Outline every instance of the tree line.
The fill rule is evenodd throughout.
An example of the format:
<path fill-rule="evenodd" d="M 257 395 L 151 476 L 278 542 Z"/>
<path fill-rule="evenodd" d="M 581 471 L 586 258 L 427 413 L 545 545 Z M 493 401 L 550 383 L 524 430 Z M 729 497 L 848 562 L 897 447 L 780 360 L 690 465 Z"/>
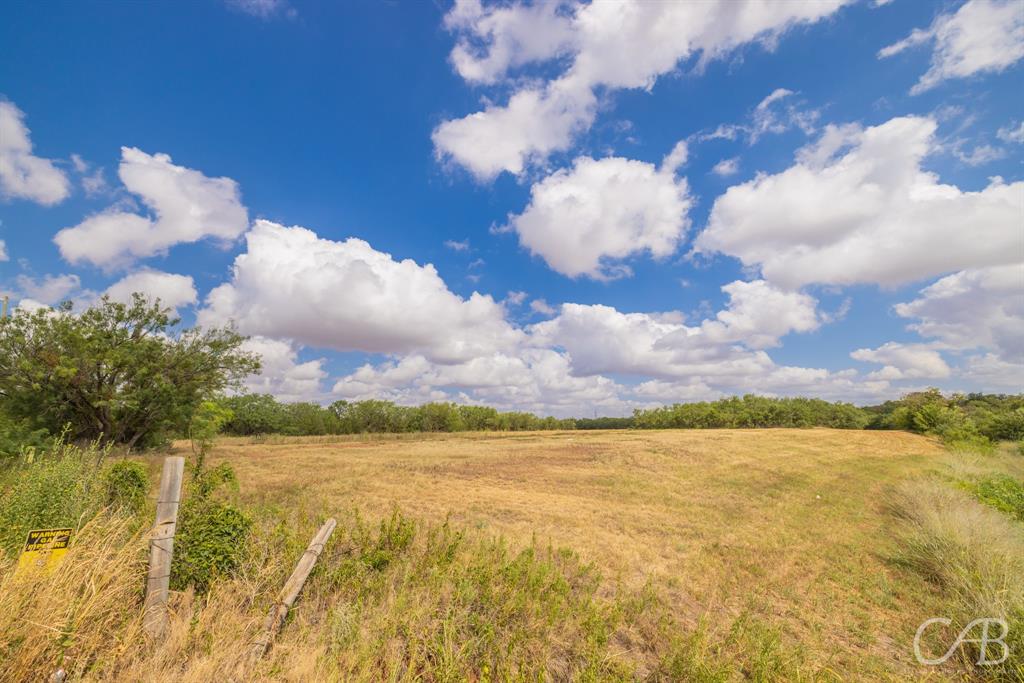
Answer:
<path fill-rule="evenodd" d="M 752 395 L 732 397 L 710 402 L 682 403 L 645 410 L 636 410 L 633 417 L 633 427 L 645 429 L 670 428 L 685 428 L 696 429 L 705 428 L 828 427 L 846 429 L 862 429 L 868 424 L 869 418 L 865 411 L 849 403 L 832 403 L 819 399 L 797 398 L 774 398 Z"/>
<path fill-rule="evenodd" d="M 638 410 L 630 417 L 560 419 L 523 412 L 501 412 L 491 407 L 438 402 L 409 407 L 382 400 L 338 401 L 326 406 L 308 402 L 282 403 L 270 395 L 241 393 L 243 380 L 260 369 L 259 358 L 243 350 L 245 338 L 232 328 L 183 328 L 169 310 L 136 294 L 128 305 L 104 299 L 79 314 L 67 306 L 0 318 L 0 455 L 16 453 L 25 448 L 42 448 L 52 438 L 122 444 L 130 448 L 152 447 L 189 434 L 212 414 L 225 433 L 244 436 L 262 434 L 311 435 L 405 432 L 511 431 L 565 429 L 607 429 L 821 427 L 849 429 L 900 429 L 936 435 L 946 441 L 978 444 L 1024 439 L 1024 395 L 964 394 L 943 395 L 937 388 L 909 394 L 898 400 L 863 408 L 846 403 L 804 398 L 776 398 L 751 395 Z"/>
<path fill-rule="evenodd" d="M 313 435 L 376 433 L 547 430 L 576 428 L 573 420 L 542 417 L 526 412 L 501 412 L 491 407 L 440 402 L 432 402 L 417 406 L 402 406 L 386 400 L 336 401 L 325 407 L 311 402 L 281 403 L 269 394 L 246 394 L 222 398 L 219 402 L 232 416 L 224 423 L 222 433 L 243 436 L 264 434 Z"/>

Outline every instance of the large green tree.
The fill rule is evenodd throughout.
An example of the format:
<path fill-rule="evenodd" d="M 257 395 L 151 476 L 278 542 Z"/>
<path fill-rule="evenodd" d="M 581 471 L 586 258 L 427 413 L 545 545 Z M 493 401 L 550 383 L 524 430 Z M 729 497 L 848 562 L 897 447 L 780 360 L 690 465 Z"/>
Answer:
<path fill-rule="evenodd" d="M 8 415 L 56 433 L 68 426 L 73 438 L 99 439 L 134 446 L 148 445 L 170 432 L 182 430 L 202 400 L 237 385 L 243 377 L 259 370 L 258 358 L 240 349 L 245 338 L 231 328 L 179 329 L 180 320 L 172 316 L 172 311 L 137 294 L 130 305 L 114 302 L 105 297 L 81 313 L 73 313 L 69 306 L 21 313 L 0 321 L 0 401 Z"/>

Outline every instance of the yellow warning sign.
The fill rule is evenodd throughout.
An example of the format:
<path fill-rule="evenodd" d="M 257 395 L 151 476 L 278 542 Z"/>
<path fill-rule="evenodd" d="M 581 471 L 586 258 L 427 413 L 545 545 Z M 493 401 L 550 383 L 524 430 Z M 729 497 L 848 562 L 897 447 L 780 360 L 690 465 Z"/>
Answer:
<path fill-rule="evenodd" d="M 60 563 L 67 551 L 73 529 L 68 527 L 58 529 L 51 529 L 33 530 L 29 532 L 24 548 L 19 558 L 17 572 L 32 570 L 50 572 Z"/>

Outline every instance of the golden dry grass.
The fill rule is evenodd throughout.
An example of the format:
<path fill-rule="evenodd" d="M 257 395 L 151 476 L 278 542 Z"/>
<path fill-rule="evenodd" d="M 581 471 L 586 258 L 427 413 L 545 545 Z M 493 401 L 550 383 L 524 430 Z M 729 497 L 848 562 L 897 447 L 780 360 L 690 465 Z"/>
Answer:
<path fill-rule="evenodd" d="M 444 520 L 527 544 L 531 538 L 573 548 L 596 563 L 608 581 L 638 586 L 648 583 L 665 592 L 685 624 L 705 617 L 713 624 L 747 613 L 779 627 L 786 645 L 800 648 L 817 670 L 901 675 L 926 674 L 914 665 L 910 643 L 917 625 L 938 610 L 942 598 L 918 576 L 892 566 L 892 521 L 882 502 L 893 483 L 925 475 L 946 453 L 933 441 L 906 433 L 783 429 L 775 430 L 633 431 L 431 435 L 418 438 L 342 438 L 254 444 L 244 439 L 224 439 L 213 457 L 235 467 L 244 493 L 251 502 L 287 505 L 300 501 L 314 508 L 387 512 L 394 506 L 421 519 Z"/>
<path fill-rule="evenodd" d="M 11 558 L 0 557 L 0 681 L 44 679 L 60 665 L 73 681 L 507 681 L 515 680 L 784 681 L 973 680 L 972 665 L 961 657 L 942 667 L 921 667 L 913 660 L 912 641 L 917 625 L 930 616 L 972 617 L 977 609 L 1016 609 L 1022 588 L 1013 566 L 1024 539 L 1013 523 L 952 488 L 958 478 L 999 471 L 1024 478 L 1024 458 L 1006 452 L 980 457 L 949 453 L 932 440 L 904 433 L 818 430 L 639 431 L 336 437 L 316 439 L 221 440 L 211 457 L 236 469 L 244 502 L 256 521 L 246 559 L 235 576 L 221 578 L 207 595 L 173 593 L 169 637 L 153 644 L 141 635 L 141 591 L 145 576 L 146 518 L 102 514 L 77 533 L 67 559 L 51 577 L 14 578 Z M 315 529 L 326 515 L 339 518 L 338 527 L 279 639 L 263 661 L 240 675 L 239 666 L 280 586 Z M 1000 539 L 998 554 L 977 546 L 976 519 Z M 946 559 L 948 543 L 971 550 L 953 573 Z M 145 457 L 155 476 L 161 458 Z"/>

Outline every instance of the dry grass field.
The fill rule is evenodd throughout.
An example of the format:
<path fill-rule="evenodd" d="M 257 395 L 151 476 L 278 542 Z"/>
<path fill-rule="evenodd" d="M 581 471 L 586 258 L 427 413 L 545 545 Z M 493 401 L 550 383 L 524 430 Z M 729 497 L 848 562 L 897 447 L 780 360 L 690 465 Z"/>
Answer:
<path fill-rule="evenodd" d="M 901 432 L 783 430 L 637 431 L 429 435 L 417 437 L 272 439 L 258 444 L 246 439 L 221 440 L 213 461 L 228 461 L 237 471 L 244 498 L 253 503 L 343 512 L 356 508 L 369 517 L 384 517 L 395 507 L 418 519 L 451 522 L 522 546 L 531 542 L 571 547 L 598 567 L 606 585 L 649 586 L 664 594 L 681 623 L 695 627 L 701 620 L 713 634 L 746 617 L 777 630 L 783 650 L 794 649 L 816 671 L 852 677 L 937 675 L 915 665 L 910 642 L 923 619 L 942 613 L 942 596 L 919 576 L 892 561 L 897 543 L 886 501 L 898 482 L 923 477 L 941 467 L 947 453 L 932 440 Z"/>
<path fill-rule="evenodd" d="M 963 486 L 997 473 L 1024 480 L 1024 457 L 1008 447 L 985 453 L 952 452 L 931 439 L 900 432 L 771 429 L 497 433 L 218 440 L 204 471 L 228 463 L 237 475 L 238 490 L 227 493 L 252 522 L 235 570 L 211 577 L 208 592 L 172 591 L 169 630 L 161 639 L 143 637 L 141 604 L 153 499 L 131 516 L 109 507 L 82 524 L 65 559 L 52 575 L 14 573 L 13 557 L 0 557 L 0 681 L 44 680 L 60 666 L 72 681 L 368 681 L 652 681 L 1024 681 L 1024 549 L 1024 526 L 974 498 Z M 970 645 L 942 666 L 922 666 L 913 658 L 913 634 L 924 619 L 944 615 L 961 625 L 986 614 L 1002 616 L 1012 624 L 1013 659 L 1000 668 L 975 668 Z M 253 665 L 245 657 L 271 605 L 313 533 L 327 516 L 339 524 L 268 656 Z M 33 477 L 91 471 L 95 450 L 40 465 Z M 42 479 L 25 478 L 10 493 L 13 509 L 44 496 Z M 956 634 L 936 629 L 924 642 L 928 654 L 943 653 Z M 133 457 L 148 466 L 155 485 L 162 457 Z M 189 442 L 179 442 L 171 451 L 193 458 Z"/>

